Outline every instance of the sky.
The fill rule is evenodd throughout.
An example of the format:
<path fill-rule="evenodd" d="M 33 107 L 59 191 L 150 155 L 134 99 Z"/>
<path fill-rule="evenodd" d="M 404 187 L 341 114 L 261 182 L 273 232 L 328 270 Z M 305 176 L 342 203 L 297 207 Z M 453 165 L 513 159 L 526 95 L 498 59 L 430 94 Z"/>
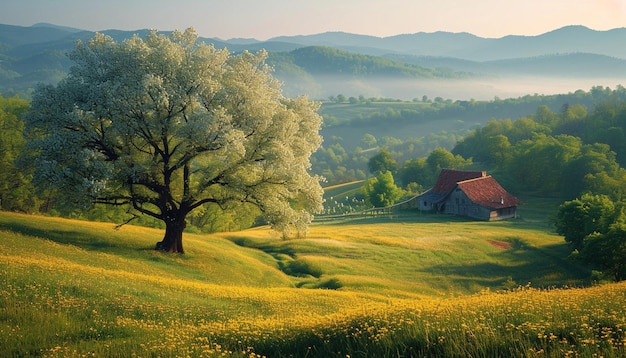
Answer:
<path fill-rule="evenodd" d="M 537 35 L 569 25 L 582 25 L 595 30 L 604 30 L 626 27 L 626 0 L 105 0 L 2 0 L 0 7 L 0 24 L 27 26 L 42 22 L 94 31 L 113 29 L 125 30 L 152 29 L 165 31 L 193 27 L 200 36 L 220 39 L 249 38 L 264 40 L 278 36 L 308 35 L 332 31 L 339 31 L 381 37 L 421 32 L 468 32 L 481 37 L 497 38 L 509 35 Z"/>

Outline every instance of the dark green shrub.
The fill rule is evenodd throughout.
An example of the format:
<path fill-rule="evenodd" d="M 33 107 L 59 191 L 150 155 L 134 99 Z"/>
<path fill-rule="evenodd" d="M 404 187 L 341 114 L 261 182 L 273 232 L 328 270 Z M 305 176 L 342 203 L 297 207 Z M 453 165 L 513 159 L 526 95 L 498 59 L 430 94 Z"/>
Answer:
<path fill-rule="evenodd" d="M 301 277 L 312 276 L 318 278 L 323 274 L 322 270 L 318 267 L 303 260 L 297 259 L 290 261 L 285 262 L 283 261 L 279 262 L 279 267 L 282 271 L 288 275 L 292 276 Z"/>

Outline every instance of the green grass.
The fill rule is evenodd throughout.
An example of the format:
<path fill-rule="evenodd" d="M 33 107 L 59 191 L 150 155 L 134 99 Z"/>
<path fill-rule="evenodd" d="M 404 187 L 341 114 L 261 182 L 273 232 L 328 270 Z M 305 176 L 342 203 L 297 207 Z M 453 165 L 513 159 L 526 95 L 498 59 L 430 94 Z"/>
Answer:
<path fill-rule="evenodd" d="M 306 238 L 286 240 L 265 227 L 234 233 L 185 236 L 186 256 L 163 254 L 153 250 L 154 243 L 160 240 L 163 231 L 131 226 L 113 231 L 114 225 L 0 212 L 0 356 L 257 356 L 513 356 L 619 356 L 624 354 L 626 314 L 623 301 L 626 296 L 626 284 L 610 284 L 589 288 L 569 288 L 589 285 L 590 270 L 566 259 L 568 249 L 561 238 L 545 230 L 548 199 L 529 199 L 520 219 L 503 222 L 475 222 L 449 216 L 406 213 L 390 221 L 389 217 L 314 224 Z"/>
<path fill-rule="evenodd" d="M 390 101 L 386 102 L 382 101 L 377 101 L 375 102 L 370 102 L 354 104 L 346 103 L 342 103 L 324 102 L 321 108 L 320 113 L 323 115 L 331 115 L 338 118 L 359 118 L 378 113 L 383 113 L 392 108 L 394 111 L 409 110 L 421 111 L 430 109 L 433 105 L 431 103 L 399 101 Z"/>
<path fill-rule="evenodd" d="M 316 224 L 305 239 L 276 240 L 267 232 L 257 231 L 259 235 L 248 232 L 223 235 L 242 246 L 258 249 L 269 254 L 290 252 L 296 258 L 309 262 L 322 269 L 323 277 L 336 277 L 342 284 L 344 289 L 378 292 L 402 292 L 408 294 L 435 296 L 476 293 L 486 288 L 503 289 L 519 284 L 524 285 L 528 282 L 540 287 L 584 284 L 589 275 L 589 270 L 572 262 L 567 258 L 569 249 L 558 235 L 530 228 L 535 224 L 523 220 L 495 222 L 479 222 L 443 215 L 417 214 L 403 214 L 392 220 L 385 216 L 376 219 L 359 219 Z M 503 251 L 498 242 L 511 247 Z"/>
<path fill-rule="evenodd" d="M 356 181 L 337 185 L 335 185 L 324 188 L 324 198 L 328 201 L 332 196 L 333 198 L 338 197 L 353 196 L 356 194 L 360 193 L 361 189 L 364 184 L 363 180 Z"/>

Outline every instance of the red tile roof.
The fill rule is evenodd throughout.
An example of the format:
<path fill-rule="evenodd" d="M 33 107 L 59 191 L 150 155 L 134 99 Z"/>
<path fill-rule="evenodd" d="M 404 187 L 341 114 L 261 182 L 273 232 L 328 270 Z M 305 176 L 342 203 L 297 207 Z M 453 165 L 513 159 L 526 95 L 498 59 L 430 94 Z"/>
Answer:
<path fill-rule="evenodd" d="M 447 193 L 451 191 L 456 185 L 459 182 L 471 179 L 486 177 L 486 172 L 482 171 L 467 171 L 448 169 L 442 169 L 436 182 L 432 189 L 433 192 L 440 193 Z"/>
<path fill-rule="evenodd" d="M 463 191 L 470 200 L 475 203 L 482 206 L 493 209 L 501 209 L 516 206 L 521 204 L 521 201 L 509 193 L 491 176 L 477 178 L 463 181 L 457 183 L 459 188 Z"/>

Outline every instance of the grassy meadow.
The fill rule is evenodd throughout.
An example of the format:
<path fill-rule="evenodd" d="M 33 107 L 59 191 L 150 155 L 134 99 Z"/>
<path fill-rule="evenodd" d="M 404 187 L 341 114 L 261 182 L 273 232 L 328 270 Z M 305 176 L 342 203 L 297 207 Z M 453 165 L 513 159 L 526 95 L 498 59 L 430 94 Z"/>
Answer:
<path fill-rule="evenodd" d="M 232 356 L 239 357 L 417 357 L 422 356 L 617 357 L 626 355 L 626 283 L 590 285 L 591 270 L 567 259 L 568 249 L 562 238 L 550 232 L 546 217 L 553 202 L 530 197 L 517 220 L 498 222 L 476 222 L 449 216 L 406 213 L 397 216 L 315 223 L 305 238 L 285 240 L 265 226 L 240 232 L 205 235 L 185 234 L 186 255 L 172 255 L 153 251 L 154 244 L 162 238 L 163 231 L 128 225 L 116 231 L 112 223 L 100 223 L 0 212 L 0 356 L 35 356 L 54 357 L 79 356 L 194 357 Z"/>

